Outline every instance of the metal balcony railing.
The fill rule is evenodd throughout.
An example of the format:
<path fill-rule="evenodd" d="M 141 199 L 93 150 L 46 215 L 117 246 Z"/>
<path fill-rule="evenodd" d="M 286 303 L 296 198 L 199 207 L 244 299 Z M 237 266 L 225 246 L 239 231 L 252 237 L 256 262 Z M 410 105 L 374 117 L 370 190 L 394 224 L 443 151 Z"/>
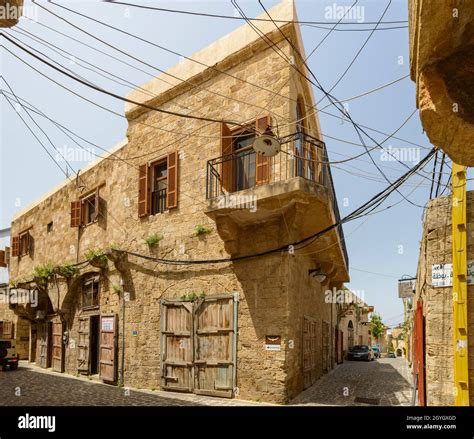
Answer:
<path fill-rule="evenodd" d="M 324 186 L 328 188 L 336 221 L 340 221 L 340 215 L 325 143 L 307 134 L 297 133 L 281 138 L 282 152 L 275 156 L 267 158 L 268 171 L 265 180 L 265 184 L 281 181 L 285 181 L 295 177 L 300 177 Z M 257 186 L 257 159 L 255 151 L 251 148 L 212 159 L 207 162 L 206 183 L 206 198 L 211 199 Z M 348 267 L 348 256 L 342 226 L 338 225 L 338 231 L 345 259 Z"/>

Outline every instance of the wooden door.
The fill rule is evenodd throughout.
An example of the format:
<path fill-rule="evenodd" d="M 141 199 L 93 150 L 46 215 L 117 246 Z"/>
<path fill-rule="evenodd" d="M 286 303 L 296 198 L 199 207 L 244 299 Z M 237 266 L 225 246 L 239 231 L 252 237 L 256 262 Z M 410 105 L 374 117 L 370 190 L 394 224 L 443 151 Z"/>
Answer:
<path fill-rule="evenodd" d="M 61 373 L 64 372 L 64 364 L 63 357 L 64 353 L 63 344 L 63 323 L 59 321 L 60 322 L 52 322 L 52 366 L 53 370 Z"/>
<path fill-rule="evenodd" d="M 193 358 L 194 354 L 193 341 L 193 302 L 168 301 L 164 300 L 161 303 L 161 387 L 166 390 L 192 392 L 193 388 Z"/>
<path fill-rule="evenodd" d="M 2 338 L 9 339 L 13 339 L 14 335 L 13 322 L 9 321 L 2 321 L 0 327 L 0 337 Z"/>
<path fill-rule="evenodd" d="M 101 379 L 106 382 L 112 383 L 116 382 L 117 378 L 117 315 L 114 314 L 110 315 L 100 315 L 100 328 L 99 351 L 99 374 Z"/>
<path fill-rule="evenodd" d="M 90 353 L 90 317 L 79 317 L 79 327 L 78 350 L 78 355 L 77 359 L 78 363 L 78 371 L 82 373 L 89 373 Z"/>
<path fill-rule="evenodd" d="M 221 296 L 209 297 L 198 301 L 195 306 L 195 317 L 194 321 L 195 331 L 194 357 L 195 371 L 195 393 L 215 396 L 232 397 L 235 385 L 236 351 L 236 311 L 237 302 L 233 296 Z"/>
<path fill-rule="evenodd" d="M 42 368 L 48 368 L 49 349 L 48 330 L 49 322 L 45 322 L 38 325 L 38 340 L 39 338 L 38 350 L 39 352 L 37 356 L 39 359 L 39 366 Z"/>
<path fill-rule="evenodd" d="M 324 321 L 322 323 L 322 350 L 323 368 L 323 372 L 327 372 L 329 371 L 329 367 L 330 345 L 329 340 L 330 336 L 329 329 L 329 323 Z"/>
<path fill-rule="evenodd" d="M 303 383 L 305 389 L 311 386 L 316 381 L 317 377 L 316 358 L 317 360 L 317 325 L 315 320 L 306 316 L 303 319 Z"/>
<path fill-rule="evenodd" d="M 417 377 L 418 401 L 419 406 L 426 406 L 425 377 L 425 351 L 424 328 L 423 303 L 422 301 L 417 301 L 417 305 L 414 320 L 413 343 L 414 348 L 413 351 L 413 372 Z"/>

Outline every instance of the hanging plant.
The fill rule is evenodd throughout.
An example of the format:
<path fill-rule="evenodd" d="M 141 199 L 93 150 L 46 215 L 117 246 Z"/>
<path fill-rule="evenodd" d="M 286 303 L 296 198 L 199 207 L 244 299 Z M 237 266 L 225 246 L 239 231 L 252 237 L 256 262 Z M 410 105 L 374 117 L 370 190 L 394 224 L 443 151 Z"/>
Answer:
<path fill-rule="evenodd" d="M 68 279 L 73 277 L 79 273 L 79 269 L 74 265 L 70 263 L 66 263 L 60 266 L 59 266 L 57 270 L 60 275 Z"/>
<path fill-rule="evenodd" d="M 108 259 L 106 254 L 104 250 L 98 249 L 89 249 L 84 255 L 86 259 L 91 265 L 96 267 L 99 268 L 103 268 L 107 265 Z"/>

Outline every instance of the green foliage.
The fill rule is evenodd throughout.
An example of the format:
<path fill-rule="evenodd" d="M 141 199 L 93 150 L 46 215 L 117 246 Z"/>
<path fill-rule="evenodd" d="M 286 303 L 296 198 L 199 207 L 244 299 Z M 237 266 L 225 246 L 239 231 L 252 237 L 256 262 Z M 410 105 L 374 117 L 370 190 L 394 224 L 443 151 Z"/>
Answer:
<path fill-rule="evenodd" d="M 382 319 L 380 315 L 376 313 L 373 313 L 371 317 L 370 327 L 371 333 L 375 339 L 378 339 L 380 336 L 384 331 L 384 325 L 382 321 Z"/>
<path fill-rule="evenodd" d="M 84 256 L 85 256 L 86 260 L 90 262 L 93 261 L 97 261 L 104 264 L 107 262 L 107 257 L 104 250 L 98 249 L 90 249 L 88 250 L 87 250 Z"/>
<path fill-rule="evenodd" d="M 163 236 L 157 233 L 155 233 L 149 236 L 144 240 L 146 244 L 150 247 L 156 246 L 163 238 Z"/>
<path fill-rule="evenodd" d="M 120 294 L 123 293 L 123 289 L 121 285 L 114 284 L 112 288 L 113 288 L 113 290 L 116 294 Z"/>
<path fill-rule="evenodd" d="M 71 278 L 78 274 L 79 273 L 79 269 L 77 267 L 70 263 L 66 263 L 58 267 L 59 273 L 62 276 L 66 278 Z"/>
<path fill-rule="evenodd" d="M 109 246 L 111 250 L 120 250 L 119 244 L 115 243 L 117 242 L 111 242 Z"/>
<path fill-rule="evenodd" d="M 206 297 L 206 293 L 203 291 L 199 293 L 194 292 L 188 293 L 181 296 L 181 300 L 189 302 L 192 302 L 200 298 L 202 299 Z"/>
<path fill-rule="evenodd" d="M 197 225 L 194 230 L 194 232 L 195 236 L 199 236 L 211 233 L 212 230 L 202 225 Z"/>
<path fill-rule="evenodd" d="M 54 267 L 52 264 L 48 263 L 46 264 L 38 265 L 38 266 L 34 268 L 32 275 L 34 278 L 38 278 L 44 281 L 46 281 L 52 276 L 54 271 Z"/>

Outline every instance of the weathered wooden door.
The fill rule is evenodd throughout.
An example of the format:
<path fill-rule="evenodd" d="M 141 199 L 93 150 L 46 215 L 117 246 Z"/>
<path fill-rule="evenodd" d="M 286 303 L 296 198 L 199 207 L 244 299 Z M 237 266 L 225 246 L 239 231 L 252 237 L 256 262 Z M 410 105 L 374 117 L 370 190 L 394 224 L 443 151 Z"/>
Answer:
<path fill-rule="evenodd" d="M 193 345 L 194 341 L 193 334 L 193 302 L 171 301 L 162 300 L 161 305 L 161 387 L 166 390 L 193 392 L 193 362 L 194 350 Z"/>
<path fill-rule="evenodd" d="M 426 406 L 425 378 L 425 350 L 424 327 L 425 326 L 423 312 L 423 302 L 419 300 L 417 303 L 414 320 L 413 343 L 413 372 L 417 377 L 418 403 L 421 406 Z"/>
<path fill-rule="evenodd" d="M 113 315 L 101 315 L 100 318 L 99 362 L 100 366 L 99 374 L 101 379 L 106 382 L 112 383 L 116 382 L 117 376 L 117 315 L 111 314 Z"/>
<path fill-rule="evenodd" d="M 89 373 L 90 353 L 90 317 L 79 317 L 79 327 L 78 350 L 78 355 L 77 359 L 78 363 L 78 371 L 84 373 Z"/>
<path fill-rule="evenodd" d="M 225 295 L 205 298 L 196 302 L 194 323 L 195 329 L 194 357 L 195 371 L 195 393 L 232 398 L 234 390 L 234 382 L 236 367 L 236 309 L 237 303 L 233 296 Z"/>
<path fill-rule="evenodd" d="M 303 379 L 304 383 L 303 384 L 305 389 L 311 386 L 317 379 L 316 361 L 317 345 L 317 328 L 316 321 L 309 317 L 305 316 L 303 320 Z"/>
<path fill-rule="evenodd" d="M 323 368 L 323 372 L 328 372 L 329 370 L 330 358 L 329 359 L 330 353 L 330 340 L 329 323 L 323 320 L 322 325 L 322 350 Z"/>
<path fill-rule="evenodd" d="M 0 337 L 2 338 L 9 339 L 13 339 L 14 337 L 14 326 L 13 322 L 9 321 L 2 321 L 4 322 L 0 322 Z"/>
<path fill-rule="evenodd" d="M 59 321 L 60 322 L 52 322 L 52 366 L 53 370 L 61 373 L 64 372 L 64 364 L 63 357 L 64 353 L 63 344 L 63 323 Z"/>
<path fill-rule="evenodd" d="M 49 353 L 49 338 L 48 340 L 49 331 L 48 330 L 49 322 L 38 323 L 38 333 L 37 335 L 39 342 L 37 345 L 38 352 L 37 357 L 39 360 L 39 366 L 42 368 L 48 368 L 49 364 L 48 365 Z"/>

